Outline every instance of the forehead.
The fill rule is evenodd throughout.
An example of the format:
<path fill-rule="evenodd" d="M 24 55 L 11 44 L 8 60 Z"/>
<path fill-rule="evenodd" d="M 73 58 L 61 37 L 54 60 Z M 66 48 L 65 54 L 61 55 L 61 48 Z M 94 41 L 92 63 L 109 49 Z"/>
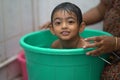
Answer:
<path fill-rule="evenodd" d="M 59 10 L 55 12 L 53 16 L 53 18 L 60 17 L 71 17 L 69 16 L 73 17 L 76 17 L 75 13 L 71 11 L 63 10 Z"/>

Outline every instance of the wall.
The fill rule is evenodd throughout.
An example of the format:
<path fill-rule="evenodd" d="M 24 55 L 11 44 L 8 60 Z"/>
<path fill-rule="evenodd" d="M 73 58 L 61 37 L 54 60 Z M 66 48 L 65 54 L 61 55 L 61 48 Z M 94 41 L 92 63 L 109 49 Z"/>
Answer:
<path fill-rule="evenodd" d="M 90 9 L 91 8 L 95 6 L 99 3 L 99 0 L 40 0 L 38 3 L 39 9 L 38 10 L 40 11 L 37 11 L 41 14 L 37 17 L 39 18 L 38 21 L 39 19 L 39 24 L 43 24 L 47 21 L 51 21 L 50 20 L 51 13 L 54 7 L 62 2 L 70 2 L 74 3 L 81 8 L 82 12 L 83 13 Z M 89 28 L 92 28 L 102 30 L 102 25 L 101 27 L 102 23 L 97 23 L 99 24 L 89 26 Z"/>
<path fill-rule="evenodd" d="M 53 8 L 58 4 L 64 1 L 68 1 L 72 2 L 76 4 L 80 7 L 83 12 L 83 13 L 89 9 L 90 8 L 98 4 L 99 1 L 97 0 L 0 0 L 0 79 L 3 80 L 13 80 L 13 78 L 18 76 L 21 73 L 20 68 L 20 67 L 17 60 L 16 59 L 17 55 L 21 50 L 22 49 L 19 44 L 19 40 L 21 37 L 22 36 L 28 33 L 33 31 L 38 30 L 38 26 L 41 25 L 42 25 L 46 22 L 50 20 L 50 14 Z M 92 25 L 91 28 L 98 29 L 102 30 L 102 27 L 100 27 L 102 23 L 98 23 L 100 24 Z"/>
<path fill-rule="evenodd" d="M 0 0 L 0 80 L 12 80 L 14 76 L 15 78 L 20 72 L 19 65 L 16 59 L 17 55 L 21 49 L 21 47 L 19 45 L 19 40 L 21 36 L 34 30 L 33 23 L 32 5 L 32 0 Z"/>

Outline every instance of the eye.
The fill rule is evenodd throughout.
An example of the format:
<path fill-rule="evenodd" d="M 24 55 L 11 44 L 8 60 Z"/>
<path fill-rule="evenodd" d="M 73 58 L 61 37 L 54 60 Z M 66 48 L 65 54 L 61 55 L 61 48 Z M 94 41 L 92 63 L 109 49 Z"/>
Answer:
<path fill-rule="evenodd" d="M 59 21 L 55 21 L 54 24 L 56 26 L 58 26 L 62 23 Z"/>
<path fill-rule="evenodd" d="M 69 19 L 68 22 L 70 24 L 74 24 L 75 22 L 75 20 L 73 19 Z"/>
<path fill-rule="evenodd" d="M 74 21 L 69 21 L 69 23 L 74 23 Z"/>
<path fill-rule="evenodd" d="M 70 24 L 74 24 L 76 22 L 73 20 L 68 20 L 69 25 Z"/>

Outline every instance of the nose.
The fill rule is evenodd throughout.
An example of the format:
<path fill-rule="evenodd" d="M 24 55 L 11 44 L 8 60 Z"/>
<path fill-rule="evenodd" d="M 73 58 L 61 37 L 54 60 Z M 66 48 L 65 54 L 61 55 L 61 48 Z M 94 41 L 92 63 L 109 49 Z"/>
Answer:
<path fill-rule="evenodd" d="M 67 28 L 67 24 L 64 22 L 62 26 L 63 30 L 65 28 Z"/>

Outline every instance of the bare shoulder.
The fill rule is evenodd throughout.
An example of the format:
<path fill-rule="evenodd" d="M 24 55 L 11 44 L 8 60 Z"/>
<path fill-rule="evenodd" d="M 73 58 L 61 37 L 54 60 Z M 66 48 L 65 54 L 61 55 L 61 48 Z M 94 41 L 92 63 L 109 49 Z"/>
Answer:
<path fill-rule="evenodd" d="M 57 40 L 53 42 L 51 46 L 53 48 L 60 48 L 60 44 L 59 40 Z"/>

